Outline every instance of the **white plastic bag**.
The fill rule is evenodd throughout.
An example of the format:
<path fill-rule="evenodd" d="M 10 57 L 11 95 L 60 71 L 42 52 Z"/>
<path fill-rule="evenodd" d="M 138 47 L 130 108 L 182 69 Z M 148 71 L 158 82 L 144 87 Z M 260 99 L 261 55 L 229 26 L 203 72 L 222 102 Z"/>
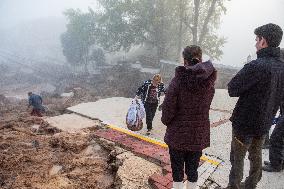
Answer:
<path fill-rule="evenodd" d="M 141 100 L 140 99 L 136 101 L 138 101 L 138 105 L 137 103 L 138 107 L 138 114 L 140 120 L 141 118 L 141 120 L 145 118 L 146 114 L 144 106 Z"/>
<path fill-rule="evenodd" d="M 142 119 L 145 117 L 145 109 L 143 104 L 141 100 L 139 99 L 133 99 L 127 113 L 126 118 L 126 122 L 127 126 L 130 130 L 137 131 L 142 129 L 143 125 Z"/>
<path fill-rule="evenodd" d="M 134 125 L 136 122 L 138 113 L 137 106 L 136 104 L 132 103 L 129 108 L 128 110 L 127 117 L 127 124 Z"/>

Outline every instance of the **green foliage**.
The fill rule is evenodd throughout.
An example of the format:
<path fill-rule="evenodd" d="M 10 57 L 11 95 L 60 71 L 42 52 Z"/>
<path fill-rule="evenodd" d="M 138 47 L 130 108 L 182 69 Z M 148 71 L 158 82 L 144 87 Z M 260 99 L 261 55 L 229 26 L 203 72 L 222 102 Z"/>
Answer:
<path fill-rule="evenodd" d="M 71 65 L 83 65 L 87 66 L 89 58 L 89 52 L 91 47 L 95 42 L 95 25 L 96 23 L 94 15 L 91 14 L 91 10 L 89 13 L 83 13 L 79 10 L 68 9 L 65 13 L 68 20 L 67 31 L 61 35 L 61 41 L 63 49 L 63 53 L 67 60 Z"/>
<path fill-rule="evenodd" d="M 151 45 L 156 51 L 158 58 L 169 58 L 180 54 L 181 47 L 192 44 L 199 44 L 210 57 L 219 59 L 222 54 L 221 48 L 225 42 L 224 38 L 218 36 L 215 32 L 218 28 L 220 23 L 220 18 L 226 10 L 224 4 L 225 0 L 99 0 L 102 10 L 100 13 L 100 19 L 98 19 L 100 34 L 98 37 L 101 45 L 105 48 L 111 51 L 117 51 L 122 49 L 127 51 L 134 45 Z M 198 3 L 198 12 L 195 12 L 196 4 L 194 3 Z M 194 18 L 197 18 L 196 23 Z"/>
<path fill-rule="evenodd" d="M 167 13 L 174 13 L 168 10 L 173 1 L 171 0 L 98 0 L 103 8 L 99 21 L 100 39 L 100 44 L 105 48 L 111 51 L 125 50 L 127 51 L 134 45 L 150 45 L 156 48 L 157 52 L 160 56 L 165 56 L 165 50 L 171 38 L 167 39 L 167 38 L 173 30 L 168 30 L 169 27 L 174 15 Z"/>
<path fill-rule="evenodd" d="M 219 59 L 222 54 L 221 48 L 227 40 L 217 35 L 216 31 L 219 27 L 221 17 L 226 11 L 224 4 L 225 0 L 98 0 L 101 9 L 95 10 L 89 9 L 88 13 L 83 13 L 78 10 L 68 10 L 65 14 L 69 21 L 66 33 L 62 35 L 62 43 L 65 55 L 70 63 L 86 62 L 89 54 L 90 48 L 95 42 L 106 50 L 113 52 L 123 50 L 127 51 L 136 45 L 152 47 L 158 59 L 166 58 L 175 60 L 180 54 L 182 47 L 193 44 L 200 45 L 205 53 L 212 58 Z"/>

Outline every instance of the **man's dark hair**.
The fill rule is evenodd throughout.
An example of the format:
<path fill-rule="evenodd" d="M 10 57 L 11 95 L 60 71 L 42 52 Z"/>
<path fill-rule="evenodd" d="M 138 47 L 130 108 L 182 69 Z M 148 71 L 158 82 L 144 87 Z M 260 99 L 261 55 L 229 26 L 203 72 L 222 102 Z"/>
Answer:
<path fill-rule="evenodd" d="M 182 54 L 184 59 L 188 61 L 189 63 L 194 65 L 195 64 L 196 64 L 201 61 L 202 57 L 202 50 L 199 46 L 193 45 L 185 47 Z"/>
<path fill-rule="evenodd" d="M 32 96 L 32 92 L 28 92 L 29 97 L 31 94 Z"/>
<path fill-rule="evenodd" d="M 283 33 L 283 31 L 280 26 L 279 26 L 275 24 L 270 23 L 259 27 L 255 29 L 254 33 L 260 38 L 262 38 L 262 37 L 266 40 L 269 47 L 278 47 L 280 44 L 282 39 Z"/>

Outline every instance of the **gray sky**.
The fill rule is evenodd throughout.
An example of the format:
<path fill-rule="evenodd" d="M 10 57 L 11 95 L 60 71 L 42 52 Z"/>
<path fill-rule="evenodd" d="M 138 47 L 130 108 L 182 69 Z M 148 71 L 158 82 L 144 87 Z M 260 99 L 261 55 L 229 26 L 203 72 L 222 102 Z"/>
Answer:
<path fill-rule="evenodd" d="M 255 37 L 253 33 L 255 27 L 271 22 L 278 24 L 284 29 L 284 0 L 232 0 L 227 3 L 227 14 L 222 19 L 222 23 L 219 31 L 221 35 L 227 38 L 227 42 L 223 49 L 224 54 L 221 60 L 217 62 L 225 65 L 238 66 L 242 66 L 242 64 L 250 53 L 255 59 L 255 50 L 254 46 L 255 42 Z M 47 17 L 53 16 L 54 17 L 62 16 L 63 9 L 72 8 L 79 8 L 85 10 L 90 6 L 95 7 L 95 0 L 0 0 L 0 29 L 10 27 L 23 21 Z M 280 46 L 284 49 L 284 39 Z"/>
<path fill-rule="evenodd" d="M 63 11 L 69 8 L 78 8 L 83 10 L 87 10 L 88 6 L 95 7 L 95 0 L 0 0 L 0 29 L 10 27 L 23 21 L 41 18 L 50 17 L 55 17 L 62 16 Z"/>
<path fill-rule="evenodd" d="M 284 0 L 232 0 L 227 3 L 227 13 L 222 19 L 222 23 L 220 29 L 220 34 L 227 38 L 227 42 L 223 49 L 224 55 L 219 63 L 226 65 L 239 66 L 243 66 L 242 62 L 246 61 L 247 56 L 251 54 L 253 58 L 256 58 L 255 51 L 255 40 L 254 29 L 257 27 L 271 22 L 280 25 L 284 31 Z M 284 37 L 280 46 L 280 47 L 284 48 Z"/>

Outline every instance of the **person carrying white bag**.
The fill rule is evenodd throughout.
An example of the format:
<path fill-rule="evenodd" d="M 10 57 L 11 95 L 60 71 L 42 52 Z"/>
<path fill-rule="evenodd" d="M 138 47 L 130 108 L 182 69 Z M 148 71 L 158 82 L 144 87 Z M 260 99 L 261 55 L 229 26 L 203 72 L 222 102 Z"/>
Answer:
<path fill-rule="evenodd" d="M 146 119 L 147 131 L 146 135 L 150 135 L 150 133 L 153 128 L 153 127 L 152 123 L 155 116 L 156 111 L 158 107 L 160 100 L 161 93 L 166 93 L 166 90 L 162 81 L 162 78 L 160 74 L 155 74 L 152 79 L 146 80 L 137 90 L 135 99 L 141 98 L 143 104 L 145 108 L 146 114 Z"/>

